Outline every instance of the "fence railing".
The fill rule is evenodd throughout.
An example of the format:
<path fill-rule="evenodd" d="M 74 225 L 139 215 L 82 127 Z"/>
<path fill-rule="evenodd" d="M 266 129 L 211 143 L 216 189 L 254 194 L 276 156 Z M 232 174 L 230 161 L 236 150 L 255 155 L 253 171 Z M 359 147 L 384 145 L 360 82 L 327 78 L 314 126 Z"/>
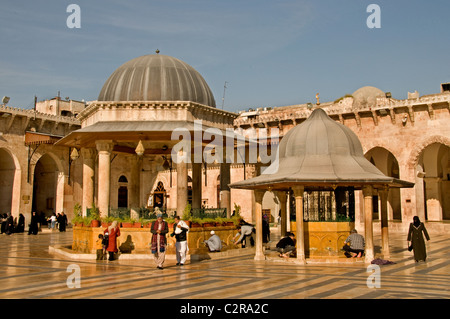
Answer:
<path fill-rule="evenodd" d="M 225 208 L 193 208 L 191 211 L 193 217 L 196 218 L 215 218 L 219 217 L 222 218 L 226 218 L 227 216 L 227 209 Z"/>

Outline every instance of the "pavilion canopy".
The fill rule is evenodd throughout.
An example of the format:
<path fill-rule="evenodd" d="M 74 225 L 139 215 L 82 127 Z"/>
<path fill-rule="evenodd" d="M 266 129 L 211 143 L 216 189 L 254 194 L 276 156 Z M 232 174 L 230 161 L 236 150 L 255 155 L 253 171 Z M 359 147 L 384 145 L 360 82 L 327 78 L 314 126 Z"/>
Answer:
<path fill-rule="evenodd" d="M 347 127 L 333 120 L 321 109 L 316 109 L 305 122 L 291 129 L 281 140 L 278 151 L 278 160 L 273 162 L 260 176 L 230 184 L 231 188 L 245 189 L 286 190 L 296 185 L 302 185 L 308 190 L 333 189 L 340 186 L 358 189 L 369 185 L 375 188 L 387 187 L 410 188 L 415 184 L 395 178 L 386 176 L 377 168 L 365 158 L 362 146 L 356 134 Z"/>

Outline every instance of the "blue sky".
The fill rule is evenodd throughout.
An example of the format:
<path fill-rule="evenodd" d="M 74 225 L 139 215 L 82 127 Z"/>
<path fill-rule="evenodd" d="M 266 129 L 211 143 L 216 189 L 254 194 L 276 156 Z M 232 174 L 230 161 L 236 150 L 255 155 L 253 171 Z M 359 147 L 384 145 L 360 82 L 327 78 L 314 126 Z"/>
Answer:
<path fill-rule="evenodd" d="M 206 80 L 213 92 L 217 106 L 221 108 L 225 81 L 228 81 L 224 105 L 224 110 L 235 111 L 268 106 L 272 107 L 313 102 L 318 92 L 322 102 L 334 100 L 363 86 L 370 85 L 392 93 L 394 98 L 402 99 L 407 97 L 407 92 L 418 90 L 421 95 L 440 92 L 440 83 L 450 82 L 450 17 L 450 2 L 446 0 L 421 1 L 411 0 L 269 0 L 163 0 L 69 0 L 3 0 L 0 12 L 0 96 L 11 96 L 10 107 L 32 108 L 35 94 L 39 100 L 55 97 L 60 90 L 61 96 L 79 100 L 95 100 L 108 76 L 123 63 L 136 57 L 154 53 L 157 48 L 164 54 L 178 58 L 194 67 Z M 69 29 L 65 22 L 70 14 L 66 12 L 67 6 L 73 3 L 81 7 L 81 29 Z M 381 29 L 369 29 L 365 23 L 370 14 L 365 11 L 371 3 L 381 6 Z"/>

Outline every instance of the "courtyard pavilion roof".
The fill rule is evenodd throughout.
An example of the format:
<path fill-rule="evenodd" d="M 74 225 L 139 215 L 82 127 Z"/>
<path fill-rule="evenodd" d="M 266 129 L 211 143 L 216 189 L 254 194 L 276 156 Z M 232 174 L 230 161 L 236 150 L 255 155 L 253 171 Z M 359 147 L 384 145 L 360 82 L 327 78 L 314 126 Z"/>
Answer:
<path fill-rule="evenodd" d="M 415 184 L 385 175 L 365 158 L 361 143 L 355 133 L 345 126 L 331 119 L 324 110 L 319 108 L 313 111 L 309 118 L 304 122 L 290 130 L 282 139 L 279 146 L 279 159 L 273 162 L 260 176 L 230 184 L 231 188 L 245 189 L 278 190 L 287 190 L 296 185 L 303 185 L 306 190 L 317 190 L 334 189 L 340 186 L 361 189 L 365 186 L 371 186 L 375 188 L 389 187 L 404 188 L 410 188 Z"/>
<path fill-rule="evenodd" d="M 195 133 L 198 129 L 193 122 L 189 121 L 101 121 L 72 132 L 57 142 L 56 144 L 60 146 L 73 147 L 94 147 L 97 140 L 113 140 L 116 144 L 114 151 L 128 153 L 134 153 L 135 143 L 141 140 L 145 143 L 155 145 L 159 143 L 168 147 L 164 149 L 157 147 L 146 149 L 145 154 L 169 154 L 173 145 L 179 142 L 179 139 L 171 140 L 172 133 L 176 131 L 184 132 L 189 131 L 192 143 L 194 141 Z M 224 130 L 219 130 L 224 138 L 235 138 L 234 133 Z M 204 145 L 214 140 L 214 135 L 210 138 L 206 138 L 202 137 L 202 144 Z M 213 127 L 202 124 L 202 133 Z M 126 146 L 129 142 L 129 147 Z M 217 131 L 219 129 L 213 128 Z"/>

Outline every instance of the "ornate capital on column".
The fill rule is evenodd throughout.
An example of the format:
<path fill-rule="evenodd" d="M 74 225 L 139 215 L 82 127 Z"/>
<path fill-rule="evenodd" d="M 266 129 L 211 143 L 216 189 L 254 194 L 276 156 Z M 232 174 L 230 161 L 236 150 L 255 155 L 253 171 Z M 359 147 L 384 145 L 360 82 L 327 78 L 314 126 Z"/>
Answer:
<path fill-rule="evenodd" d="M 263 190 L 254 190 L 255 201 L 259 203 L 262 203 L 263 198 L 265 191 Z"/>
<path fill-rule="evenodd" d="M 108 141 L 96 141 L 96 148 L 99 153 L 106 153 L 110 154 L 112 152 L 114 145 L 112 141 L 110 140 Z"/>
<path fill-rule="evenodd" d="M 293 192 L 295 197 L 299 197 L 299 196 L 303 197 L 304 190 L 304 186 L 303 185 L 299 185 L 299 186 L 292 187 Z"/>
<path fill-rule="evenodd" d="M 364 186 L 362 189 L 363 195 L 364 197 L 368 197 L 373 195 L 373 187 L 369 185 L 370 186 Z"/>

